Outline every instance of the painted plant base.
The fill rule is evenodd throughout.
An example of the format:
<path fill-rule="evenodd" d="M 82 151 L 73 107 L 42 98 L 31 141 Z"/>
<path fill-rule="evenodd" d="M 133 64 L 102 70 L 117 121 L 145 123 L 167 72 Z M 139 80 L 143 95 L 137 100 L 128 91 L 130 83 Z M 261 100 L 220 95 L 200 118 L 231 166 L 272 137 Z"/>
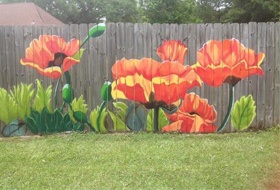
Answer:
<path fill-rule="evenodd" d="M 7 137 L 25 135 L 28 130 L 35 134 L 50 134 L 65 131 L 84 131 L 86 127 L 97 133 L 128 131 L 179 132 L 184 133 L 210 133 L 223 131 L 230 118 L 233 126 L 238 130 L 244 130 L 249 127 L 255 116 L 256 107 L 252 96 L 243 97 L 235 103 L 234 94 L 234 86 L 244 78 L 257 74 L 263 76 L 261 64 L 265 56 L 263 53 L 256 54 L 252 49 L 248 49 L 236 39 L 226 39 L 222 41 L 211 40 L 205 43 L 197 53 L 197 62 L 191 66 L 183 64 L 188 49 L 186 45 L 176 40 L 166 40 L 157 48 L 157 54 L 161 58 L 161 62 L 145 57 L 141 59 L 123 59 L 116 61 L 112 68 L 113 82 L 106 81 L 101 89 L 102 103 L 90 112 L 82 95 L 76 99 L 71 83 L 71 77 L 68 71 L 75 65 L 79 63 L 83 53 L 82 47 L 88 39 L 98 37 L 105 32 L 105 24 L 100 24 L 90 29 L 89 34 L 82 42 L 77 39 L 72 39 L 69 43 L 60 37 L 52 35 L 41 35 L 38 39 L 34 39 L 26 50 L 26 56 L 20 60 L 22 65 L 34 68 L 41 74 L 50 78 L 57 79 L 57 84 L 54 89 L 54 100 L 52 100 L 53 86 L 44 88 L 38 79 L 36 83 L 37 89 L 34 89 L 32 84 L 19 84 L 10 91 L 0 88 L 0 104 L 3 110 L 0 114 L 0 120 L 7 125 L 2 129 L 2 135 Z M 217 88 L 227 83 L 229 90 L 229 104 L 227 113 L 220 126 L 215 125 L 218 114 L 214 106 L 209 104 L 207 100 L 194 93 L 185 93 L 193 88 L 207 85 Z M 67 80 L 62 89 L 63 106 L 57 107 L 57 93 L 63 74 Z M 113 110 L 109 110 L 105 107 L 108 102 L 113 102 Z"/>

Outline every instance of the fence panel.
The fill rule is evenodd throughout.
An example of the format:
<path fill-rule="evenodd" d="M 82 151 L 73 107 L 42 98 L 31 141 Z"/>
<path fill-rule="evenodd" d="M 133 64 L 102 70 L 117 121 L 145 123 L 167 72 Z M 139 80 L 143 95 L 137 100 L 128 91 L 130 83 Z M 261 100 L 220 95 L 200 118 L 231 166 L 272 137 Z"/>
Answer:
<path fill-rule="evenodd" d="M 179 40 L 186 44 L 188 49 L 184 64 L 189 65 L 195 64 L 197 60 L 197 51 L 209 40 L 219 40 L 235 38 L 239 40 L 245 46 L 258 52 L 265 52 L 265 58 L 262 65 L 264 76 L 262 77 L 256 75 L 248 77 L 238 83 L 235 88 L 235 95 L 236 101 L 242 96 L 251 94 L 256 102 L 256 118 L 251 125 L 259 128 L 275 125 L 280 123 L 280 104 L 279 100 L 280 94 L 280 56 L 280 23 L 256 23 L 252 22 L 239 24 L 235 23 L 231 24 L 179 24 L 119 23 L 107 23 L 106 33 L 98 38 L 90 39 L 83 47 L 85 50 L 80 64 L 74 66 L 70 71 L 72 78 L 72 82 L 76 98 L 83 96 L 87 103 L 89 110 L 92 110 L 101 103 L 100 90 L 105 80 L 112 81 L 111 68 L 116 61 L 123 58 L 130 59 L 134 58 L 139 59 L 146 57 L 161 61 L 156 51 L 158 46 L 162 44 L 165 40 Z M 15 85 L 20 83 L 35 84 L 35 80 L 40 79 L 45 87 L 51 85 L 55 88 L 56 80 L 42 76 L 34 69 L 22 66 L 19 61 L 24 55 L 32 40 L 38 38 L 42 34 L 48 34 L 61 36 L 68 41 L 74 37 L 83 40 L 88 34 L 89 29 L 96 24 L 69 25 L 60 27 L 54 26 L 0 26 L 0 65 L 1 69 L 0 74 L 0 87 L 9 90 Z M 202 98 L 206 98 L 209 104 L 214 105 L 218 114 L 216 125 L 219 125 L 227 112 L 228 100 L 228 87 L 226 83 L 219 87 L 211 87 L 204 84 L 200 87 L 196 87 L 189 90 L 196 93 Z M 228 121 L 226 130 L 232 132 L 233 128 Z M 62 86 L 60 86 L 58 93 L 59 98 L 61 95 L 61 90 Z M 3 123 L 0 123 L 0 128 L 3 128 Z M 58 104 L 62 104 L 61 98 Z M 66 79 L 62 79 L 63 83 Z"/>

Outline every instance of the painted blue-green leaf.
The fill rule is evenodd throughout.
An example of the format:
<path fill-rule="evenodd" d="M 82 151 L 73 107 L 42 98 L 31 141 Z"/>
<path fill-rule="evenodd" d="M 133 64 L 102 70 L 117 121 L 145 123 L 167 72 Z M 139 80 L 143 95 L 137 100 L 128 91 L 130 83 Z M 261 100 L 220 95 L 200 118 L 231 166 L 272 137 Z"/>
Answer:
<path fill-rule="evenodd" d="M 126 116 L 126 124 L 128 128 L 132 131 L 142 131 L 146 129 L 147 113 L 146 109 L 143 105 L 132 103 L 128 108 Z"/>
<path fill-rule="evenodd" d="M 248 128 L 252 122 L 256 115 L 256 109 L 255 102 L 253 99 L 252 95 L 247 96 L 249 97 L 242 96 L 240 100 L 235 102 L 233 109 L 231 113 L 231 122 L 235 129 L 240 130 L 244 130 Z"/>
<path fill-rule="evenodd" d="M 17 120 L 12 121 L 10 124 L 9 124 L 4 127 L 2 131 L 2 135 L 5 137 L 20 136 L 24 136 L 26 134 L 27 130 L 27 128 L 24 122 L 20 122 Z"/>

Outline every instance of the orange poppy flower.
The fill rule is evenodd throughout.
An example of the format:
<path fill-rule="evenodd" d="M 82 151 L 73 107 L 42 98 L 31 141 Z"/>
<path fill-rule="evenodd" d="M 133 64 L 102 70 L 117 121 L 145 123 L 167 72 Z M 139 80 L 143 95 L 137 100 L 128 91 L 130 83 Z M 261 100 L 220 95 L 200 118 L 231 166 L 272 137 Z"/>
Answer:
<path fill-rule="evenodd" d="M 254 50 L 247 48 L 236 39 L 227 39 L 222 41 L 211 40 L 204 44 L 203 48 L 197 52 L 197 57 L 198 61 L 193 67 L 197 73 L 205 83 L 211 86 L 219 86 L 223 83 L 228 83 L 234 86 L 241 80 L 249 76 L 256 74 L 263 75 L 263 71 L 260 66 L 265 56 L 264 53 L 255 54 Z"/>
<path fill-rule="evenodd" d="M 170 120 L 174 122 L 169 125 L 162 128 L 163 133 L 164 132 L 168 132 L 177 131 L 187 133 L 208 133 L 216 131 L 217 127 L 213 125 L 217 118 L 217 113 L 214 107 L 208 104 L 208 100 L 200 98 L 199 96 L 194 93 L 190 93 L 185 95 L 182 105 L 177 112 L 171 115 L 167 115 Z"/>
<path fill-rule="evenodd" d="M 31 42 L 29 47 L 26 50 L 26 56 L 20 60 L 21 64 L 34 68 L 41 74 L 48 77 L 56 79 L 60 77 L 63 73 L 69 70 L 74 64 L 79 64 L 81 56 L 74 56 L 79 50 L 80 45 L 80 41 L 76 39 L 72 39 L 68 44 L 63 38 L 53 35 L 40 35 L 39 39 L 35 39 Z"/>
<path fill-rule="evenodd" d="M 127 99 L 137 101 L 145 105 L 147 109 L 151 109 L 157 106 L 164 106 L 173 104 L 181 98 L 183 98 L 187 90 L 195 86 L 200 86 L 201 80 L 190 66 L 184 66 L 176 62 L 170 61 L 166 61 L 161 63 L 149 58 L 144 58 L 140 60 L 134 59 L 130 60 L 124 59 L 118 61 L 113 65 L 112 70 L 113 77 L 115 80 L 112 84 L 112 96 L 115 100 L 116 98 Z"/>
<path fill-rule="evenodd" d="M 177 61 L 182 64 L 184 64 L 185 54 L 186 56 L 187 51 L 187 47 L 182 42 L 174 40 L 168 41 L 169 40 L 165 40 L 163 44 L 157 49 L 157 53 L 162 60 L 163 61 Z"/>

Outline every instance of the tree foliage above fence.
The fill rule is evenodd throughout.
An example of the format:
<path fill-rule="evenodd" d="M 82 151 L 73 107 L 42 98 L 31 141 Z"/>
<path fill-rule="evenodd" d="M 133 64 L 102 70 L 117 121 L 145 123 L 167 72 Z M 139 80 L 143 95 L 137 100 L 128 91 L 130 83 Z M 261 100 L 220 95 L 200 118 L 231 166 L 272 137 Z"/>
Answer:
<path fill-rule="evenodd" d="M 279 54 L 279 23 L 219 24 L 181 25 L 153 24 L 109 23 L 106 27 L 106 32 L 98 38 L 90 38 L 88 43 L 79 42 L 84 48 L 74 48 L 73 36 L 77 39 L 87 39 L 88 34 L 95 34 L 87 31 L 94 25 L 73 25 L 61 27 L 0 27 L 0 34 L 3 46 L 1 46 L 1 77 L 0 86 L 3 92 L 2 101 L 9 96 L 12 103 L 19 104 L 8 91 L 21 82 L 27 84 L 35 83 L 36 79 L 40 79 L 44 88 L 36 82 L 37 90 L 35 89 L 37 100 L 45 96 L 47 105 L 50 99 L 58 99 L 53 108 L 34 110 L 17 122 L 10 121 L 9 130 L 5 127 L 5 134 L 14 133 L 17 125 L 23 127 L 23 119 L 33 133 L 48 133 L 64 130 L 84 130 L 87 125 L 93 131 L 159 130 L 166 131 L 197 132 L 212 132 L 225 129 L 232 130 L 229 119 L 232 115 L 233 126 L 242 129 L 249 126 L 262 127 L 279 123 L 279 77 Z M 50 98 L 47 88 L 51 84 L 55 94 Z M 236 120 L 239 114 L 244 112 L 247 117 L 239 117 L 243 120 Z M 81 62 L 71 69 L 75 61 Z M 67 76 L 57 83 L 62 75 Z M 262 78 L 255 76 L 255 74 L 264 75 Z M 234 105 L 235 100 L 240 99 L 239 103 Z M 127 99 L 123 102 L 118 101 L 122 99 Z M 28 69 L 22 65 L 29 65 Z M 112 97 L 116 101 L 112 104 Z M 25 132 L 21 128 L 18 132 Z M 255 114 L 256 118 L 252 119 Z"/>
<path fill-rule="evenodd" d="M 195 0 L 73 0 L 69 1 L 63 0 L 50 1 L 42 0 L 2 0 L 1 2 L 32 2 L 39 6 L 63 22 L 67 24 L 94 23 L 98 23 L 100 19 L 105 17 L 110 22 L 130 22 L 135 23 L 139 22 L 158 23 L 218 23 L 234 23 L 261 22 L 280 21 L 279 5 L 279 0 Z"/>

